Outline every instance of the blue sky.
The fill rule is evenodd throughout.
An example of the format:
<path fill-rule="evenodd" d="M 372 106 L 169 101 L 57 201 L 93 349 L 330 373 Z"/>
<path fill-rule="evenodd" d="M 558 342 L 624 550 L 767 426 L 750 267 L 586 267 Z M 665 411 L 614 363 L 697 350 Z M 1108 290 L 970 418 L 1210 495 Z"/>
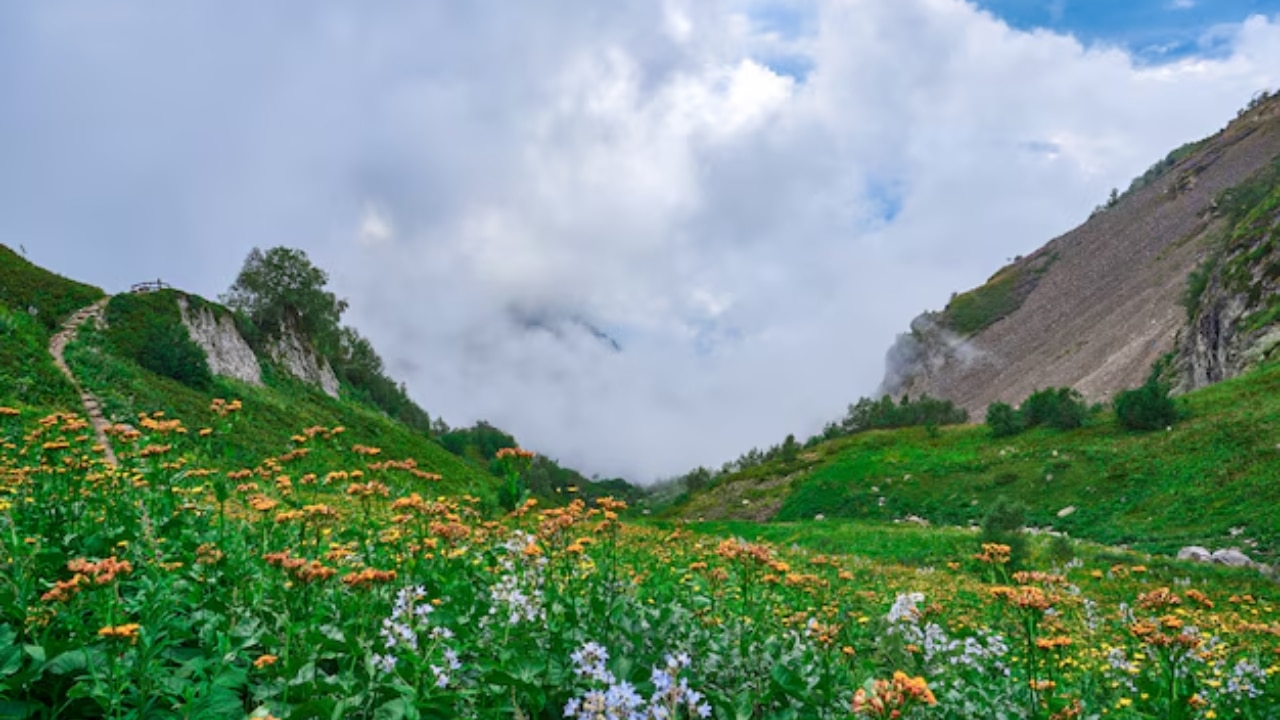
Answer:
<path fill-rule="evenodd" d="M 1195 55 L 1220 53 L 1226 50 L 1224 39 L 1213 31 L 1223 25 L 1234 24 L 1256 14 L 1272 15 L 1280 11 L 1280 0 L 976 0 L 977 5 L 999 17 L 1015 28 L 1026 30 L 1041 28 L 1074 35 L 1087 45 L 1098 43 L 1121 46 L 1152 62 Z"/>

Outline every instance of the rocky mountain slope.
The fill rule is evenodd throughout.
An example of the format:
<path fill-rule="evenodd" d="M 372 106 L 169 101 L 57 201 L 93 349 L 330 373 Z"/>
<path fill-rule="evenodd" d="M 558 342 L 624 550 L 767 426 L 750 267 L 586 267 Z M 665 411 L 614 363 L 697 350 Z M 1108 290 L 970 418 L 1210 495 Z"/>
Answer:
<path fill-rule="evenodd" d="M 1234 324 L 1252 311 L 1252 322 L 1274 323 L 1275 317 L 1256 314 L 1268 294 L 1265 284 L 1241 281 L 1232 286 L 1245 300 L 1218 292 L 1223 283 L 1209 282 L 1204 310 L 1179 338 L 1189 319 L 1183 303 L 1188 277 L 1201 267 L 1201 284 L 1213 273 L 1212 262 L 1237 233 L 1239 219 L 1218 206 L 1224 196 L 1264 174 L 1280 154 L 1280 96 L 1261 96 L 1218 134 L 1175 151 L 1085 223 L 997 272 L 984 286 L 955 297 L 944 311 L 921 314 L 888 352 L 883 392 L 894 395 L 926 393 L 955 401 L 979 417 L 991 401 L 1018 403 L 1037 388 L 1070 386 L 1092 401 L 1104 401 L 1120 390 L 1141 384 L 1157 359 L 1180 350 L 1184 389 L 1237 374 L 1246 364 L 1246 351 L 1217 328 Z M 1251 266 L 1260 279 L 1272 266 L 1258 258 L 1261 245 L 1236 243 L 1233 257 L 1252 252 Z M 1250 347 L 1267 329 L 1253 326 L 1239 338 Z"/>

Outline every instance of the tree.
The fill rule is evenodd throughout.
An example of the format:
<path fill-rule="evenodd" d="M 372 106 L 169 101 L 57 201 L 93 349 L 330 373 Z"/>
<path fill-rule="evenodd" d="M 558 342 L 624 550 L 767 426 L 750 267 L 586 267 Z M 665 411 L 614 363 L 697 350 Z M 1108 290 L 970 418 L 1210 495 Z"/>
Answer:
<path fill-rule="evenodd" d="M 333 356 L 340 347 L 339 325 L 342 313 L 347 309 L 347 302 L 326 289 L 328 274 L 313 264 L 303 250 L 275 246 L 265 252 L 255 247 L 246 258 L 244 265 L 228 292 L 220 296 L 221 301 L 233 309 L 245 314 L 258 331 L 270 336 L 277 336 L 290 325 L 310 339 L 319 351 L 327 357 Z"/>

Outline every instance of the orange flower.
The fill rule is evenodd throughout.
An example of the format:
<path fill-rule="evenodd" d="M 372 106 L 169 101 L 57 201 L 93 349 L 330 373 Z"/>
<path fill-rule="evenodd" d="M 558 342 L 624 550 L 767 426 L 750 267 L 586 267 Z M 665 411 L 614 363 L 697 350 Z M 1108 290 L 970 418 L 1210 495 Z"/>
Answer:
<path fill-rule="evenodd" d="M 853 697 L 852 709 L 854 713 L 879 718 L 898 718 L 903 716 L 905 710 L 919 704 L 937 705 L 936 699 L 923 677 L 911 677 L 900 671 L 895 671 L 891 680 L 874 680 L 871 693 L 860 688 Z"/>
<path fill-rule="evenodd" d="M 99 637 L 126 639 L 132 642 L 136 640 L 141 625 L 134 623 L 115 626 L 105 626 L 98 631 Z"/>
<path fill-rule="evenodd" d="M 260 669 L 275 664 L 278 660 L 277 656 L 269 654 L 264 654 L 256 659 L 253 663 L 254 667 Z"/>

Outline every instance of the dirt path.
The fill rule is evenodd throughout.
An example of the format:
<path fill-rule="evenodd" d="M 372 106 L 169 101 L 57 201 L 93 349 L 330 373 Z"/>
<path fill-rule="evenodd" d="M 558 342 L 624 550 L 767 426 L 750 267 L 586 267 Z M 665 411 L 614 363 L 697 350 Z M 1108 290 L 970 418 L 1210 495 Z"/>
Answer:
<path fill-rule="evenodd" d="M 93 427 L 97 441 L 104 449 L 104 458 L 112 467 L 118 467 L 118 462 L 105 431 L 111 426 L 101 411 L 99 400 L 81 386 L 65 361 L 64 355 L 65 347 L 75 339 L 79 327 L 85 322 L 91 319 L 97 321 L 101 318 L 109 298 L 105 298 L 95 303 L 79 310 L 64 322 L 61 329 L 50 340 L 49 351 L 53 358 L 54 362 L 79 393 L 85 412 Z"/>

